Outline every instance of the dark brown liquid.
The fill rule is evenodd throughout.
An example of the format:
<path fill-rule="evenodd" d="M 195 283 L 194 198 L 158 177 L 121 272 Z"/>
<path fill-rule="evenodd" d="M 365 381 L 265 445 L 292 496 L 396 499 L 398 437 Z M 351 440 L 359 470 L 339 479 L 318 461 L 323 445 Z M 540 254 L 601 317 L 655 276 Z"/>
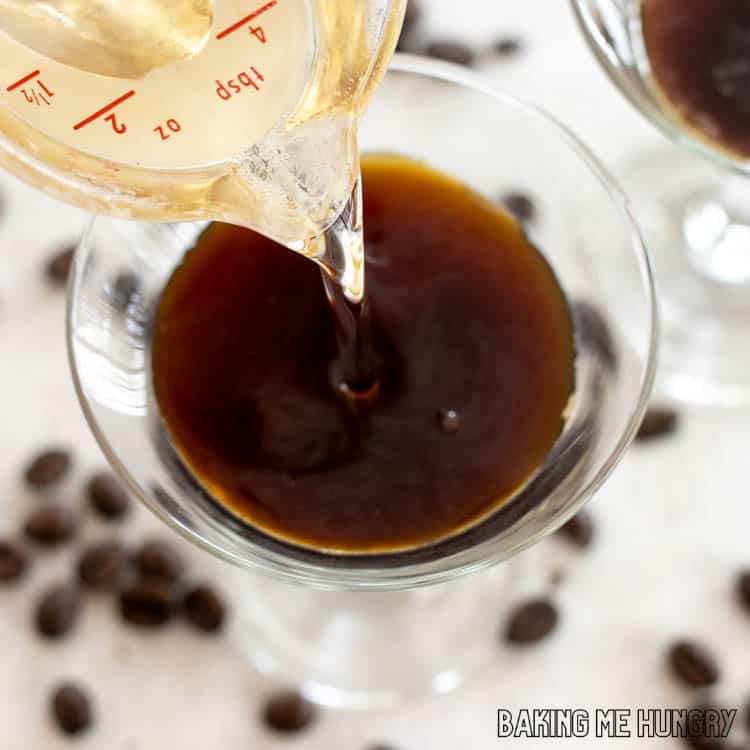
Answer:
<path fill-rule="evenodd" d="M 153 340 L 153 377 L 161 413 L 177 449 L 203 485 L 223 505 L 255 527 L 292 542 L 324 550 L 370 552 L 410 548 L 448 536 L 494 510 L 524 485 L 556 442 L 574 382 L 574 350 L 572 325 L 566 301 L 549 267 L 509 215 L 455 181 L 416 162 L 394 157 L 372 157 L 363 159 L 369 322 L 376 384 L 359 397 L 342 387 L 334 321 L 316 265 L 252 232 L 228 225 L 212 224 L 173 275 L 159 304 Z"/>
<path fill-rule="evenodd" d="M 684 121 L 715 145 L 745 158 L 750 158 L 750 3 L 745 0 L 642 0 L 642 15 L 644 36 L 653 74 L 663 94 Z"/>

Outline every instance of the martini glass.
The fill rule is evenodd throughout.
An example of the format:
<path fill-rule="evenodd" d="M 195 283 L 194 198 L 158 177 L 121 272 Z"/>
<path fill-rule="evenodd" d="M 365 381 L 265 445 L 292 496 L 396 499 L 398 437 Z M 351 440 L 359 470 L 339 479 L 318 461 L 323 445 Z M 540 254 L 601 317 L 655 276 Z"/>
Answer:
<path fill-rule="evenodd" d="M 362 708 L 391 706 L 408 697 L 453 689 L 497 654 L 497 632 L 504 597 L 510 599 L 524 587 L 521 568 L 511 562 L 496 566 L 558 528 L 581 508 L 615 467 L 633 437 L 648 401 L 655 368 L 656 334 L 654 291 L 647 256 L 623 195 L 597 161 L 571 133 L 548 116 L 501 93 L 458 67 L 406 56 L 397 57 L 363 121 L 360 135 L 363 152 L 395 152 L 425 161 L 490 197 L 508 188 L 534 194 L 541 218 L 527 230 L 546 256 L 573 306 L 577 339 L 576 388 L 564 430 L 544 464 L 514 498 L 481 524 L 446 540 L 407 552 L 373 555 L 332 555 L 280 542 L 239 521 L 215 502 L 182 462 L 168 439 L 150 386 L 150 324 L 155 306 L 170 275 L 206 224 L 144 224 L 97 218 L 90 226 L 77 253 L 69 296 L 68 337 L 71 366 L 83 410 L 106 456 L 142 501 L 168 524 L 197 545 L 246 570 L 239 599 L 244 606 L 235 626 L 236 641 L 257 669 L 298 685 L 311 700 L 331 705 Z M 122 272 L 135 274 L 141 286 L 123 311 L 112 282 Z M 582 226 L 570 198 L 585 199 L 594 221 Z"/>
<path fill-rule="evenodd" d="M 687 126 L 667 104 L 655 81 L 643 36 L 640 0 L 571 0 L 573 9 L 590 48 L 609 77 L 632 104 L 676 145 L 640 155 L 623 173 L 623 181 L 634 201 L 634 210 L 643 229 L 654 266 L 659 294 L 662 333 L 658 389 L 673 397 L 698 404 L 731 407 L 750 405 L 750 270 L 750 182 L 750 161 L 714 145 L 696 129 Z"/>

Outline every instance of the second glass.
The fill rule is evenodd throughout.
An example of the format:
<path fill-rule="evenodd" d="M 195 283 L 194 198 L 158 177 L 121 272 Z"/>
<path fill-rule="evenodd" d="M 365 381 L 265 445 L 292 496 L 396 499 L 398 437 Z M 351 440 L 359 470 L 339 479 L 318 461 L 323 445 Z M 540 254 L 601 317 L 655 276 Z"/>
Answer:
<path fill-rule="evenodd" d="M 171 446 L 151 390 L 150 353 L 152 313 L 167 280 L 206 224 L 151 225 L 99 218 L 91 225 L 77 256 L 69 300 L 69 350 L 78 393 L 89 422 L 107 457 L 145 504 L 186 538 L 226 560 L 265 577 L 245 576 L 241 601 L 248 603 L 237 625 L 238 642 L 257 668 L 299 685 L 310 699 L 335 706 L 381 707 L 418 693 L 451 690 L 496 651 L 496 633 L 503 600 L 528 585 L 515 562 L 488 569 L 552 532 L 572 516 L 606 479 L 628 447 L 645 410 L 654 376 L 656 343 L 654 291 L 648 260 L 622 194 L 594 158 L 572 134 L 544 113 L 499 93 L 459 68 L 409 57 L 398 57 L 365 116 L 360 135 L 363 152 L 397 153 L 426 162 L 490 198 L 512 190 L 532 195 L 538 206 L 539 219 L 528 227 L 529 235 L 548 260 L 572 306 L 577 337 L 576 389 L 564 431 L 547 459 L 523 489 L 487 520 L 448 540 L 407 552 L 373 555 L 327 555 L 271 539 L 231 516 L 202 488 Z M 135 274 L 141 285 L 123 312 L 113 282 L 123 272 Z M 575 210 L 579 200 L 586 199 L 592 221 L 581 225 Z"/>
<path fill-rule="evenodd" d="M 625 166 L 624 184 L 633 200 L 654 264 L 658 287 L 663 331 L 658 388 L 670 396 L 698 404 L 731 407 L 750 405 L 750 240 L 750 213 L 748 209 L 750 162 L 740 154 L 728 151 L 707 136 L 716 127 L 709 112 L 693 112 L 692 125 L 669 103 L 655 75 L 646 44 L 642 14 L 645 0 L 570 0 L 587 43 L 606 73 L 632 104 L 680 148 L 664 146 Z M 730 75 L 746 91 L 746 28 L 726 28 L 727 39 L 714 39 L 713 44 L 734 44 Z M 683 39 L 679 53 L 720 93 L 723 87 L 709 59 Z M 663 31 L 702 23 L 689 17 L 696 10 L 686 3 L 680 8 L 658 4 L 671 12 L 664 16 Z M 710 3 L 699 5 L 701 14 L 718 15 L 718 10 L 740 9 L 741 3 L 721 2 L 713 10 Z M 673 70 L 669 79 L 679 84 L 682 73 Z M 687 90 L 695 96 L 695 81 L 686 81 Z M 732 89 L 724 89 L 731 103 Z M 695 125 L 702 122 L 703 134 Z"/>

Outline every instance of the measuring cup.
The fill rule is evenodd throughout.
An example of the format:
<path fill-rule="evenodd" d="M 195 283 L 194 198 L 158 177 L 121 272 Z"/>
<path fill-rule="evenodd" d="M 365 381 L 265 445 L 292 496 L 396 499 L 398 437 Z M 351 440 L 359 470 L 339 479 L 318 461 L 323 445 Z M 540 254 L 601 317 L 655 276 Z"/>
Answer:
<path fill-rule="evenodd" d="M 359 173 L 355 131 L 359 114 L 384 73 L 398 39 L 406 0 L 213 0 L 142 0 L 133 4 L 114 0 L 0 0 L 0 141 L 0 163 L 26 181 L 70 203 L 100 213 L 160 221 L 218 219 L 248 226 L 298 250 L 302 241 L 319 235 L 342 213 Z"/>

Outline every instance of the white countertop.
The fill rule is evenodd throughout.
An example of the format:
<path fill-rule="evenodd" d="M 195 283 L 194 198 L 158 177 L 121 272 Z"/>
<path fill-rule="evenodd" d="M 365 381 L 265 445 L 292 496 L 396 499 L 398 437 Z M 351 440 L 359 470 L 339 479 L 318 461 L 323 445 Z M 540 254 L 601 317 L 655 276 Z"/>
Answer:
<path fill-rule="evenodd" d="M 678 635 L 692 635 L 711 645 L 723 664 L 722 691 L 731 706 L 742 705 L 750 695 L 750 618 L 734 602 L 732 587 L 736 571 L 750 560 L 747 544 L 747 454 L 750 414 L 686 410 L 680 435 L 661 443 L 634 448 L 590 506 L 597 522 L 597 540 L 591 551 L 573 552 L 557 538 L 545 542 L 544 558 L 567 571 L 556 595 L 564 614 L 558 633 L 522 654 L 498 650 L 498 664 L 488 675 L 450 696 L 427 700 L 395 712 L 364 715 L 327 712 L 313 729 L 292 739 L 270 736 L 255 718 L 263 697 L 274 687 L 248 670 L 229 640 L 200 639 L 180 626 L 154 636 L 128 632 L 118 625 L 109 600 L 89 601 L 79 628 L 70 641 L 42 644 L 31 629 L 32 592 L 70 572 L 69 551 L 39 556 L 28 581 L 17 590 L 0 590 L 0 747 L 4 750 L 51 750 L 74 746 L 109 750 L 295 748 L 303 750 L 358 750 L 377 740 L 408 750 L 539 746 L 540 740 L 497 740 L 495 720 L 497 708 L 568 708 L 687 707 L 696 696 L 674 683 L 663 666 L 666 646 Z M 0 495 L 4 504 L 0 532 L 14 533 L 32 500 L 20 481 L 21 467 L 39 446 L 59 442 L 74 447 L 78 463 L 68 491 L 77 493 L 87 472 L 103 462 L 78 408 L 67 368 L 63 334 L 64 294 L 49 289 L 40 270 L 51 248 L 77 236 L 87 217 L 4 177 L 5 216 L 0 223 L 0 338 L 3 417 L 0 421 Z M 426 22 L 437 34 L 485 43 L 506 32 L 523 36 L 528 45 L 522 57 L 485 63 L 482 71 L 500 87 L 543 105 L 569 124 L 616 173 L 643 145 L 662 143 L 610 86 L 584 46 L 565 1 L 427 0 Z M 59 677 L 78 677 L 92 687 L 100 711 L 96 729 L 80 741 L 61 738 L 48 719 L 47 692 Z M 220 581 L 224 567 L 197 550 L 190 550 L 195 570 Z M 141 508 L 124 533 L 137 541 L 145 528 L 158 530 L 158 524 Z M 612 747 L 666 748 L 682 746 L 672 740 L 616 739 Z M 606 741 L 594 739 L 549 741 L 556 747 L 602 746 Z M 92 538 L 104 534 L 103 526 L 91 520 L 85 531 Z"/>

